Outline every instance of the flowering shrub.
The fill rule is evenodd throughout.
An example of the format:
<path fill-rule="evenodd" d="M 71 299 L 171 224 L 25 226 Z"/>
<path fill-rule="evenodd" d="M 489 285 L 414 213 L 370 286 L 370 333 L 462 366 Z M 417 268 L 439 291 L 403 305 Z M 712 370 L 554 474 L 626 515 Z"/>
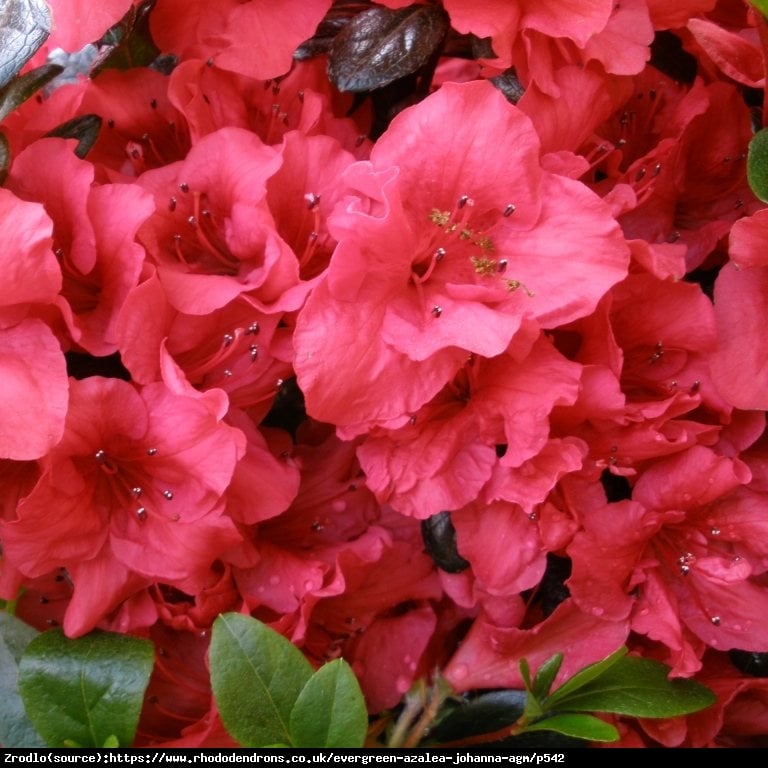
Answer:
<path fill-rule="evenodd" d="M 486 691 L 527 691 L 527 702 L 511 719 L 523 733 L 584 685 L 574 719 L 550 723 L 552 731 L 631 746 L 756 746 L 768 732 L 765 660 L 768 649 L 768 495 L 767 196 L 768 157 L 752 139 L 763 120 L 768 9 L 735 0 L 622 0 L 431 2 L 113 0 L 96 6 L 72 0 L 13 0 L 1 33 L 29 40 L 1 61 L 0 318 L 0 592 L 6 610 L 37 630 L 61 626 L 55 640 L 101 643 L 105 633 L 152 643 L 131 647 L 149 685 L 135 689 L 134 727 L 103 735 L 138 746 L 226 746 L 260 740 L 309 745 L 317 737 L 290 707 L 309 710 L 332 682 L 343 695 L 372 744 L 413 745 L 442 718 L 440 742 L 463 729 L 451 707 L 479 701 Z M 226 633 L 254 632 L 294 661 L 293 688 L 281 692 L 290 734 L 240 724 L 220 659 Z M 588 685 L 600 671 L 629 686 L 636 675 L 669 685 L 661 669 L 694 698 L 676 708 L 628 709 L 600 698 Z M 693 679 L 709 687 L 717 701 L 699 698 Z"/>

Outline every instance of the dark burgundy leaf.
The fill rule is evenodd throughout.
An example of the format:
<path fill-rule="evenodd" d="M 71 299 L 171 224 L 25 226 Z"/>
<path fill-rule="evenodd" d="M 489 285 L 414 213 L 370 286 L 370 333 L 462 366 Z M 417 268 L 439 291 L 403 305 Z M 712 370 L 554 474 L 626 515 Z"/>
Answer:
<path fill-rule="evenodd" d="M 314 35 L 299 46 L 294 54 L 294 59 L 303 60 L 329 52 L 334 40 L 339 33 L 357 14 L 370 8 L 370 4 L 366 2 L 357 2 L 357 0 L 345 0 L 341 2 L 336 2 L 326 15 L 319 25 Z"/>
<path fill-rule="evenodd" d="M 443 9 L 436 6 L 414 5 L 395 11 L 384 8 L 373 8 L 355 16 L 336 37 L 330 50 L 328 66 L 329 77 L 339 90 L 359 92 L 375 90 L 417 71 L 428 62 L 440 45 L 448 29 L 448 17 Z"/>
<path fill-rule="evenodd" d="M 456 541 L 456 534 L 449 512 L 445 511 L 436 514 L 427 519 L 422 521 L 421 526 L 422 537 L 426 548 L 436 565 L 443 570 L 450 573 L 458 573 L 469 567 L 470 563 L 458 553 Z"/>
<path fill-rule="evenodd" d="M 491 83 L 500 90 L 507 100 L 513 104 L 517 104 L 525 91 L 523 86 L 518 78 L 514 68 L 509 68 L 500 75 L 490 78 Z"/>
<path fill-rule="evenodd" d="M 734 649 L 729 652 L 731 662 L 741 671 L 751 676 L 755 677 L 764 678 L 768 677 L 768 653 L 764 652 L 754 652 Z"/>
<path fill-rule="evenodd" d="M 74 151 L 79 158 L 83 159 L 97 140 L 102 123 L 102 118 L 95 114 L 87 114 L 70 119 L 53 129 L 46 135 L 50 137 L 69 138 L 77 139 L 78 143 Z"/>
<path fill-rule="evenodd" d="M 10 168 L 10 148 L 6 137 L 0 133 L 0 187 L 4 184 Z"/>
<path fill-rule="evenodd" d="M 7 85 L 0 90 L 0 120 L 3 119 L 63 71 L 63 67 L 55 64 L 45 64 L 11 80 Z"/>

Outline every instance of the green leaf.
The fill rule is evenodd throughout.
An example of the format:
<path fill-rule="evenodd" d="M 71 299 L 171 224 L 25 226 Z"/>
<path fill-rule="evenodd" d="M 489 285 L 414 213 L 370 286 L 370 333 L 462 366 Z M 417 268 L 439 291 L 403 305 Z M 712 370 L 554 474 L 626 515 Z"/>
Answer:
<path fill-rule="evenodd" d="M 613 726 L 591 715 L 583 714 L 558 714 L 525 727 L 520 733 L 526 733 L 538 731 L 553 731 L 564 735 L 592 741 L 610 742 L 619 740 L 619 734 Z"/>
<path fill-rule="evenodd" d="M 40 89 L 63 71 L 63 67 L 53 64 L 45 64 L 14 79 L 0 90 L 0 121 L 6 117 Z"/>
<path fill-rule="evenodd" d="M 571 677 L 548 697 L 544 703 L 547 710 L 561 709 L 560 702 L 566 697 L 591 681 L 601 676 L 627 654 L 628 650 L 624 645 L 613 653 L 601 661 L 588 665 Z"/>
<path fill-rule="evenodd" d="M 325 747 L 358 748 L 363 746 L 367 731 L 368 719 L 365 701 L 358 682 L 349 664 L 340 658 L 325 665 L 316 671 L 303 688 L 290 714 L 289 730 L 297 747 Z"/>
<path fill-rule="evenodd" d="M 760 11 L 764 16 L 768 16 L 768 0 L 749 0 L 750 4 Z"/>
<path fill-rule="evenodd" d="M 24 653 L 19 668 L 19 685 L 27 714 L 48 745 L 57 748 L 67 739 L 86 747 L 100 747 L 111 737 L 116 736 L 121 745 L 128 746 L 132 744 L 153 662 L 153 648 L 150 642 L 121 634 L 94 632 L 76 639 L 67 639 L 58 628 L 42 634 L 33 639 Z"/>
<path fill-rule="evenodd" d="M 635 657 L 626 657 L 619 660 L 609 669 L 593 680 L 564 696 L 560 695 L 556 703 L 557 710 L 608 712 L 646 718 L 665 718 L 688 714 L 706 708 L 715 702 L 715 696 L 709 689 L 693 680 L 668 678 L 669 667 L 654 660 Z"/>
<path fill-rule="evenodd" d="M 552 684 L 560 669 L 564 658 L 562 653 L 558 653 L 553 656 L 541 664 L 537 672 L 533 682 L 533 693 L 536 698 L 540 700 L 548 694 Z"/>
<path fill-rule="evenodd" d="M 0 613 L 0 744 L 7 748 L 30 747 L 43 747 L 45 743 L 35 729 L 26 714 L 18 685 L 18 664 L 26 647 L 39 632 L 8 613 Z"/>
<path fill-rule="evenodd" d="M 768 128 L 764 128 L 755 134 L 749 144 L 747 159 L 747 176 L 748 182 L 754 194 L 764 202 L 768 202 Z"/>
<path fill-rule="evenodd" d="M 230 734 L 245 747 L 259 747 L 279 743 L 293 744 L 289 726 L 291 711 L 302 690 L 313 674 L 312 667 L 299 650 L 287 639 L 257 620 L 237 613 L 227 613 L 218 617 L 214 623 L 210 651 L 211 680 L 216 703 L 223 722 Z"/>
<path fill-rule="evenodd" d="M 44 0 L 4 0 L 0 6 L 0 87 L 6 85 L 21 69 L 43 44 L 50 33 L 52 22 L 50 10 Z"/>
<path fill-rule="evenodd" d="M 509 739 L 511 735 L 511 726 L 522 716 L 527 697 L 524 691 L 508 689 L 482 693 L 469 699 L 450 700 L 441 715 L 441 719 L 430 729 L 430 738 L 438 742 L 462 739 L 479 734 L 495 732 L 507 726 L 510 727 Z"/>

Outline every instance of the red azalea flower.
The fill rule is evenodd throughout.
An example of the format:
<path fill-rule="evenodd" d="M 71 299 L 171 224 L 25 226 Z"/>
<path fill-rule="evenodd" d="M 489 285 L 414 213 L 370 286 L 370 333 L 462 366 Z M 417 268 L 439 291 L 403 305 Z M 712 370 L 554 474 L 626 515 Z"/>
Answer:
<path fill-rule="evenodd" d="M 490 477 L 497 460 L 497 446 L 503 448 L 502 466 L 516 467 L 533 458 L 546 443 L 549 433 L 548 415 L 554 406 L 572 403 L 577 396 L 579 368 L 561 357 L 548 341 L 541 336 L 532 348 L 518 354 L 504 354 L 490 360 L 471 358 L 448 386 L 433 400 L 417 412 L 410 423 L 396 430 L 374 429 L 357 449 L 368 486 L 376 493 L 379 501 L 387 503 L 402 513 L 424 519 L 442 510 L 458 509 L 474 500 Z"/>
<path fill-rule="evenodd" d="M 313 35 L 317 26 L 331 5 L 331 0 L 289 0 L 276 4 L 270 0 L 251 0 L 247 2 L 224 0 L 214 4 L 201 0 L 160 0 L 150 17 L 152 37 L 162 50 L 176 54 L 182 59 L 194 58 L 213 61 L 219 67 L 259 79 L 267 79 L 282 75 L 290 69 L 294 50 L 305 40 Z"/>
<path fill-rule="evenodd" d="M 77 52 L 87 44 L 97 41 L 106 31 L 120 20 L 132 6 L 134 0 L 104 0 L 95 4 L 86 0 L 47 0 L 51 9 L 53 22 L 51 35 L 46 42 L 49 48 L 59 47 L 68 52 Z"/>
<path fill-rule="evenodd" d="M 99 178 L 105 176 L 111 181 L 124 181 L 131 180 L 147 170 L 160 167 L 182 159 L 187 154 L 190 145 L 189 130 L 183 116 L 174 108 L 167 93 L 169 86 L 167 76 L 149 68 L 132 68 L 124 71 L 108 69 L 92 80 L 88 80 L 77 114 L 96 114 L 102 117 L 102 125 L 96 142 L 88 154 L 88 160 L 96 165 Z"/>
<path fill-rule="evenodd" d="M 447 84 L 420 104 L 400 114 L 374 147 L 370 163 L 353 164 L 344 176 L 357 195 L 331 218 L 331 232 L 339 242 L 325 282 L 316 288 L 299 317 L 295 336 L 297 372 L 310 415 L 340 425 L 361 425 L 409 417 L 452 379 L 470 351 L 489 358 L 504 352 L 526 316 L 550 327 L 590 312 L 604 291 L 626 273 L 627 249 L 606 209 L 579 183 L 541 171 L 537 138 L 528 119 L 487 83 Z"/>
<path fill-rule="evenodd" d="M 136 382 L 146 384 L 162 379 L 171 390 L 179 394 L 193 394 L 195 390 L 205 393 L 210 403 L 217 402 L 223 413 L 231 406 L 243 408 L 259 408 L 265 415 L 281 385 L 292 373 L 290 362 L 293 353 L 288 330 L 278 329 L 282 314 L 266 314 L 257 309 L 254 302 L 246 295 L 239 295 L 232 301 L 209 314 L 185 314 L 177 311 L 169 303 L 153 268 L 148 268 L 149 275 L 126 299 L 118 323 L 118 343 L 123 362 Z"/>
<path fill-rule="evenodd" d="M 71 383 L 71 396 L 64 438 L 46 458 L 43 475 L 18 509 L 16 519 L 2 523 L 5 556 L 25 574 L 36 577 L 62 565 L 70 572 L 76 587 L 63 627 L 71 635 L 87 631 L 124 598 L 155 580 L 188 589 L 207 582 L 210 562 L 240 538 L 229 520 L 221 516 L 220 501 L 243 449 L 241 433 L 220 423 L 200 401 L 173 395 L 160 384 L 149 385 L 140 391 L 124 381 L 94 377 Z"/>
<path fill-rule="evenodd" d="M 768 358 L 764 334 L 768 291 L 768 263 L 766 247 L 768 240 L 768 211 L 760 211 L 750 218 L 741 220 L 733 225 L 730 238 L 730 262 L 720 271 L 715 286 L 715 311 L 718 335 L 718 349 L 709 362 L 718 391 L 739 409 L 768 409 L 768 386 L 766 382 L 766 369 Z"/>
<path fill-rule="evenodd" d="M 560 604 L 550 616 L 532 628 L 498 626 L 486 616 L 480 616 L 473 624 L 467 636 L 454 654 L 445 670 L 445 675 L 456 691 L 490 688 L 524 688 L 518 665 L 523 657 L 528 660 L 530 668 L 534 670 L 556 653 L 564 653 L 563 663 L 555 681 L 555 685 L 571 676 L 585 666 L 604 658 L 624 644 L 629 631 L 628 621 L 607 621 L 580 611 L 571 599 Z"/>
<path fill-rule="evenodd" d="M 138 183 L 155 194 L 157 210 L 139 231 L 139 239 L 146 247 L 170 303 L 182 313 L 205 315 L 227 304 L 242 293 L 249 293 L 264 307 L 274 304 L 276 309 L 295 309 L 303 299 L 303 293 L 293 297 L 289 289 L 298 284 L 298 266 L 292 252 L 277 234 L 265 199 L 267 179 L 281 166 L 279 154 L 265 145 L 253 134 L 240 129 L 228 128 L 206 136 L 192 149 L 184 161 L 143 173 Z"/>
<path fill-rule="evenodd" d="M 752 133 L 749 111 L 738 88 L 723 82 L 705 84 L 698 78 L 688 90 L 649 67 L 636 79 L 636 92 L 605 126 L 597 131 L 614 146 L 596 166 L 604 178 L 594 186 L 615 199 L 630 192 L 619 218 L 626 237 L 654 243 L 680 243 L 687 246 L 686 269 L 691 270 L 701 265 L 735 221 L 755 207 L 756 202 L 746 183 L 744 172 L 745 152 Z"/>
<path fill-rule="evenodd" d="M 63 433 L 68 384 L 64 357 L 59 343 L 48 325 L 33 316 L 46 313 L 44 307 L 54 303 L 61 284 L 61 273 L 51 249 L 52 224 L 41 204 L 22 201 L 8 190 L 2 189 L 0 194 L 0 230 L 4 245 L 0 259 L 0 387 L 3 393 L 0 403 L 0 459 L 31 460 L 43 456 L 59 439 Z"/>
<path fill-rule="evenodd" d="M 82 348 L 95 355 L 109 355 L 116 351 L 116 329 L 117 315 L 128 293 L 137 283 L 145 252 L 134 240 L 138 228 L 154 209 L 154 203 L 150 195 L 137 187 L 120 184 L 93 186 L 94 169 L 91 164 L 74 156 L 72 142 L 51 138 L 38 141 L 28 147 L 15 159 L 8 185 L 26 199 L 42 202 L 54 222 L 53 247 L 63 274 L 62 294 L 72 313 L 65 315 L 73 338 Z"/>
<path fill-rule="evenodd" d="M 319 57 L 302 62 L 297 62 L 289 73 L 283 77 L 263 81 L 211 66 L 205 61 L 197 59 L 182 62 L 172 71 L 168 84 L 168 98 L 186 119 L 193 144 L 205 135 L 224 127 L 237 127 L 253 131 L 268 145 L 278 144 L 287 133 L 297 130 L 305 135 L 322 135 L 335 138 L 359 159 L 368 153 L 369 143 L 365 137 L 370 121 L 364 108 L 356 109 L 354 116 L 359 126 L 349 118 L 338 118 L 352 110 L 353 100 L 350 94 L 343 94 L 332 88 L 327 77 L 325 60 Z"/>
<path fill-rule="evenodd" d="M 585 532 L 577 534 L 568 550 L 573 562 L 573 574 L 568 584 L 578 605 L 598 615 L 621 620 L 631 614 L 633 629 L 669 647 L 677 674 L 690 674 L 699 667 L 697 659 L 702 643 L 725 650 L 734 647 L 757 650 L 766 647 L 768 635 L 758 618 L 768 607 L 768 598 L 756 577 L 764 570 L 762 537 L 755 537 L 753 517 L 754 502 L 738 487 L 749 480 L 749 471 L 742 461 L 719 457 L 707 449 L 699 446 L 654 464 L 638 480 L 632 492 L 632 499 L 589 512 L 584 517 Z M 639 595 L 635 601 L 630 593 L 637 588 Z"/>

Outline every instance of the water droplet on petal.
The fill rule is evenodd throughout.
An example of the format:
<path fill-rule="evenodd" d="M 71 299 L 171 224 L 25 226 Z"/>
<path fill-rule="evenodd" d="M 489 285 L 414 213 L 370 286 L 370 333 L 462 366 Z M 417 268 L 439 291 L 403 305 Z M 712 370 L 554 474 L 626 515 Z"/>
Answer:
<path fill-rule="evenodd" d="M 271 575 L 268 580 L 270 585 L 275 586 L 279 585 L 281 580 L 279 576 L 275 575 Z"/>
<path fill-rule="evenodd" d="M 458 664 L 453 667 L 451 676 L 456 680 L 463 680 L 468 676 L 469 670 L 466 664 Z"/>
<path fill-rule="evenodd" d="M 307 592 L 311 591 L 314 587 L 314 583 L 310 580 L 309 579 L 304 581 L 304 588 Z"/>
<path fill-rule="evenodd" d="M 332 510 L 336 513 L 343 513 L 347 508 L 347 502 L 341 499 L 335 499 L 331 504 Z"/>

